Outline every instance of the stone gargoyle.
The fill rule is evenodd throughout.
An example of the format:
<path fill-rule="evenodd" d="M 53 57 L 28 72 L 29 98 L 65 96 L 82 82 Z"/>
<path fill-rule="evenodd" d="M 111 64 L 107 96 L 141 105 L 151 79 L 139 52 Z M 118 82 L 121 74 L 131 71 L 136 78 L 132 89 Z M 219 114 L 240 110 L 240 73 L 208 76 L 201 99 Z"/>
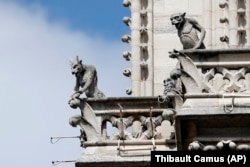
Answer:
<path fill-rule="evenodd" d="M 178 32 L 178 35 L 183 46 L 183 49 L 205 49 L 205 45 L 204 45 L 203 41 L 205 37 L 206 32 L 205 30 L 195 19 L 191 18 L 187 18 L 185 17 L 186 13 L 174 13 L 176 14 L 172 14 L 170 18 L 172 25 L 176 25 L 175 26 Z M 200 38 L 198 37 L 197 30 L 200 32 Z"/>
<path fill-rule="evenodd" d="M 104 98 L 105 96 L 102 91 L 99 90 L 97 86 L 97 72 L 95 67 L 91 65 L 87 65 L 82 63 L 82 60 L 79 60 L 78 56 L 74 59 L 76 60 L 71 61 L 71 69 L 72 75 L 75 75 L 76 79 L 76 83 L 75 85 L 73 94 L 70 96 L 69 105 L 73 108 L 77 108 L 75 107 L 79 106 L 80 101 L 79 98 L 81 94 L 85 93 L 87 98 L 95 98 L 99 99 L 100 98 Z"/>

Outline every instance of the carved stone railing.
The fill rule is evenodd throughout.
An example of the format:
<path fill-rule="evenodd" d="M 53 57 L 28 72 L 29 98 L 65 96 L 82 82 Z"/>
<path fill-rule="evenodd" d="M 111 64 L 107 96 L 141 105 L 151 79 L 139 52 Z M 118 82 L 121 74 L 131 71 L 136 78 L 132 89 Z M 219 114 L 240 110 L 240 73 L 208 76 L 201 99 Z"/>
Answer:
<path fill-rule="evenodd" d="M 129 97 L 122 97 L 120 98 L 90 99 L 92 98 L 79 100 L 79 106 L 78 106 L 81 111 L 81 115 L 72 116 L 70 119 L 70 123 L 73 127 L 78 125 L 86 131 L 87 140 L 85 143 L 86 145 L 88 141 L 94 142 L 95 141 L 97 142 L 111 140 L 116 140 L 120 139 L 125 140 L 135 140 L 156 138 L 160 138 L 153 132 L 164 120 L 169 121 L 173 123 L 174 111 L 172 104 L 163 103 L 159 103 L 157 97 L 144 97 L 140 98 L 136 97 L 133 98 Z M 144 136 L 140 138 L 140 136 L 135 137 L 135 133 L 140 131 L 142 126 L 143 122 L 147 122 L 147 119 L 151 119 L 153 122 L 158 121 L 151 130 L 153 135 L 149 134 L 149 136 Z M 117 128 L 117 133 L 113 136 L 108 136 L 106 130 L 107 132 L 107 123 L 110 122 L 113 126 Z M 132 132 L 128 133 L 127 129 L 132 126 Z M 135 122 L 139 123 L 140 125 L 135 126 Z M 172 111 L 173 112 L 168 113 L 167 110 Z M 162 132 L 166 135 L 168 132 Z M 143 128 L 147 131 L 147 127 Z"/>
<path fill-rule="evenodd" d="M 232 50 L 185 50 L 180 52 L 175 50 L 170 53 L 170 57 L 177 58 L 179 62 L 175 70 L 179 73 L 177 76 L 181 80 L 182 86 L 184 103 L 175 116 L 176 126 L 177 150 L 187 150 L 191 142 L 198 141 L 204 143 L 204 145 L 214 145 L 222 140 L 231 140 L 238 143 L 240 145 L 249 145 L 250 143 L 250 89 L 250 49 Z"/>
<path fill-rule="evenodd" d="M 130 156 L 142 157 L 149 167 L 150 159 L 150 152 L 153 150 L 176 150 L 174 123 L 175 108 L 173 105 L 175 101 L 175 96 L 169 96 L 169 102 L 159 102 L 157 97 L 120 97 L 97 99 L 92 98 L 84 99 L 74 99 L 78 101 L 77 106 L 72 107 L 80 110 L 80 115 L 72 116 L 69 121 L 72 126 L 75 127 L 79 126 L 82 131 L 82 144 L 85 149 L 84 154 L 78 159 L 76 164 L 81 165 L 92 162 L 103 164 L 101 163 L 116 162 L 128 162 L 131 160 Z M 110 132 L 109 125 L 111 125 L 115 128 Z"/>
<path fill-rule="evenodd" d="M 189 51 L 185 51 L 186 55 L 191 58 L 197 68 L 201 73 L 203 77 L 203 81 L 211 88 L 210 93 L 230 93 L 234 92 L 239 93 L 250 93 L 250 69 L 249 71 L 250 63 L 250 49 L 231 49 L 229 50 L 201 50 L 193 52 Z"/>

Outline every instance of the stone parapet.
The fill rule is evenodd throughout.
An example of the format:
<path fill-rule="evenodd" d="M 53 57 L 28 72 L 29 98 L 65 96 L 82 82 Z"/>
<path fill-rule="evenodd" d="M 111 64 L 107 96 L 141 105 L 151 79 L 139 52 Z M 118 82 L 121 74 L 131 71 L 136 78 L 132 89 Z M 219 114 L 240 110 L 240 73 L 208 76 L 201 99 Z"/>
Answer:
<path fill-rule="evenodd" d="M 250 70 L 250 49 L 244 49 L 239 50 L 231 49 L 224 49 L 222 50 L 186 50 L 174 56 L 180 63 L 180 69 L 182 73 L 180 79 L 182 80 L 185 92 L 183 92 L 184 102 L 181 108 L 177 112 L 175 119 L 176 123 L 175 126 L 176 130 L 177 148 L 179 150 L 250 150 L 250 92 L 249 86 L 250 80 L 249 76 Z"/>
<path fill-rule="evenodd" d="M 174 137 L 175 135 L 173 124 L 174 118 L 174 111 L 172 103 L 164 102 L 159 102 L 159 97 L 112 97 L 108 98 L 98 99 L 91 98 L 85 99 L 81 99 L 78 107 L 81 111 L 81 115 L 73 116 L 69 119 L 72 126 L 80 126 L 82 133 L 82 145 L 85 149 L 83 154 L 76 160 L 76 167 L 89 166 L 87 167 L 98 166 L 106 167 L 111 166 L 135 166 L 139 167 L 150 166 L 150 157 L 151 151 L 158 150 L 156 151 L 167 150 L 176 151 L 176 145 Z M 110 129 L 109 125 L 114 126 L 113 130 Z"/>

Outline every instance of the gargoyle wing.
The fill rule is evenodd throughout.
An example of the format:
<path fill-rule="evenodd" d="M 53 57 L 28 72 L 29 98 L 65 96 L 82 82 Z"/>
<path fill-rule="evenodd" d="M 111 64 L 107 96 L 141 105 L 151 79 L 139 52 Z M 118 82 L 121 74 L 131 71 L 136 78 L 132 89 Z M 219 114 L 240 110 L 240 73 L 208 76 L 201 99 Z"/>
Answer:
<path fill-rule="evenodd" d="M 81 111 L 83 119 L 91 125 L 94 129 L 97 135 L 100 136 L 101 134 L 101 129 L 99 124 L 98 126 L 98 123 L 96 119 L 96 116 L 94 112 L 87 102 L 84 102 L 84 106 L 82 108 L 81 106 Z"/>

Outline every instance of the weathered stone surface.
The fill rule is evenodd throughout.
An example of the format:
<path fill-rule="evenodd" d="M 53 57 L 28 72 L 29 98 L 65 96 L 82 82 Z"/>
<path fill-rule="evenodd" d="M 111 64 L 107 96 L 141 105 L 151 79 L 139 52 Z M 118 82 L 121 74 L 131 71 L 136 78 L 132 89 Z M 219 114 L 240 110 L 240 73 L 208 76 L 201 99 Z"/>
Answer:
<path fill-rule="evenodd" d="M 86 139 L 83 144 L 85 148 L 84 153 L 77 159 L 76 164 L 77 167 L 88 166 L 96 166 L 107 167 L 111 165 L 114 166 L 128 165 L 133 166 L 150 166 L 150 154 L 151 150 L 176 150 L 176 146 L 174 138 L 174 129 L 173 127 L 175 111 L 170 109 L 166 111 L 166 109 L 173 106 L 169 103 L 158 103 L 158 97 L 116 97 L 112 98 L 98 99 L 90 98 L 81 100 L 79 107 L 83 116 L 78 118 L 83 120 L 79 127 L 86 132 Z M 111 122 L 113 126 L 117 128 L 112 136 L 109 136 L 107 132 L 107 122 Z M 79 124 L 78 120 L 74 115 L 73 120 Z M 132 132 L 127 129 L 130 127 L 132 128 Z M 93 134 L 95 134 L 95 138 L 92 138 Z M 140 123 L 135 125 L 134 122 Z"/>
<path fill-rule="evenodd" d="M 95 144 L 91 145 L 89 142 L 89 145 L 85 150 L 83 154 L 77 159 L 76 164 L 77 167 L 90 166 L 90 167 L 95 166 L 107 167 L 112 166 L 132 166 L 136 167 L 139 166 L 143 167 L 146 166 L 150 166 L 150 152 L 154 149 L 159 151 L 162 150 L 175 151 L 176 149 L 174 140 L 170 141 L 160 140 L 155 140 L 155 148 L 153 147 L 152 142 L 151 140 L 131 141 L 126 140 L 124 141 L 120 141 L 120 147 L 118 147 L 118 141 L 114 141 L 103 143 Z"/>
<path fill-rule="evenodd" d="M 192 82 L 183 82 L 186 92 L 184 92 L 184 102 L 182 106 L 175 116 L 176 120 L 176 132 L 177 146 L 178 150 L 188 150 L 190 146 L 204 150 L 218 150 L 216 144 L 222 140 L 231 140 L 238 143 L 239 145 L 238 149 L 248 149 L 250 142 L 250 134 L 248 133 L 250 130 L 250 101 L 249 103 L 250 96 L 247 84 L 249 78 L 245 76 L 249 73 L 250 50 L 206 50 L 186 51 L 176 55 L 180 63 L 183 73 L 193 69 L 191 73 L 186 76 L 192 78 L 193 82 L 197 84 L 200 91 L 188 91 L 188 88 L 193 85 Z M 202 142 L 202 146 L 196 143 L 191 143 L 195 141 Z M 221 77 L 215 77 L 216 73 L 220 73 Z M 204 78 L 199 80 L 193 79 L 197 77 Z M 192 68 L 195 64 L 196 68 Z M 227 79 L 227 83 L 223 81 Z M 221 84 L 220 88 L 217 87 Z"/>
<path fill-rule="evenodd" d="M 78 56 L 74 60 L 70 62 L 71 64 L 71 72 L 73 76 L 74 74 L 76 78 L 76 82 L 74 87 L 74 91 L 70 98 L 69 103 L 69 104 L 72 108 L 76 108 L 79 103 L 79 98 L 81 94 L 85 93 L 86 95 L 86 97 L 97 98 L 104 98 L 105 96 L 102 91 L 99 90 L 97 84 L 98 79 L 97 78 L 97 73 L 96 68 L 92 65 L 87 65 L 82 63 L 82 59 L 81 61 Z"/>
<path fill-rule="evenodd" d="M 183 46 L 183 49 L 205 49 L 205 45 L 204 45 L 203 41 L 205 37 L 206 31 L 195 19 L 191 18 L 186 18 L 186 14 L 185 12 L 183 13 L 176 13 L 172 14 L 170 18 L 172 25 L 174 25 L 176 27 L 178 34 L 178 35 Z M 197 32 L 200 32 L 200 36 L 199 36 Z"/>
<path fill-rule="evenodd" d="M 126 35 L 121 38 L 131 46 L 131 51 L 126 51 L 123 55 L 126 60 L 131 61 L 131 71 L 127 70 L 125 74 L 131 78 L 132 86 L 126 92 L 134 97 L 121 97 L 97 99 L 80 99 L 77 93 L 72 98 L 72 106 L 79 107 L 82 115 L 74 116 L 70 119 L 70 125 L 79 126 L 84 133 L 84 152 L 76 162 L 76 167 L 89 166 L 98 166 L 102 167 L 111 166 L 150 166 L 150 150 L 218 150 L 222 148 L 249 150 L 250 144 L 250 101 L 250 48 L 250 37 L 249 14 L 250 8 L 249 1 L 240 1 L 239 5 L 244 9 L 237 10 L 235 1 L 230 1 L 226 4 L 209 0 L 182 0 L 178 1 L 174 0 L 135 1 L 125 0 L 123 4 L 131 10 L 131 18 L 124 18 L 125 24 L 131 28 L 131 35 Z M 171 24 L 170 19 L 171 14 L 178 12 L 187 12 L 189 18 L 193 18 L 203 25 L 206 32 L 205 44 L 208 49 L 200 50 L 195 49 L 172 52 L 173 59 L 169 58 L 168 52 L 182 49 L 176 30 Z M 111 123 L 115 126 L 114 135 L 107 134 L 107 123 Z M 171 76 L 171 69 L 177 69 L 178 77 Z M 181 82 L 181 91 L 177 90 L 177 77 Z M 165 82 L 165 88 L 162 81 L 168 77 L 169 85 Z M 154 126 L 148 127 L 146 124 L 155 121 Z M 118 105 L 122 105 L 122 113 Z M 138 131 L 145 136 L 139 136 Z M 164 95 L 158 97 L 159 93 Z"/>

